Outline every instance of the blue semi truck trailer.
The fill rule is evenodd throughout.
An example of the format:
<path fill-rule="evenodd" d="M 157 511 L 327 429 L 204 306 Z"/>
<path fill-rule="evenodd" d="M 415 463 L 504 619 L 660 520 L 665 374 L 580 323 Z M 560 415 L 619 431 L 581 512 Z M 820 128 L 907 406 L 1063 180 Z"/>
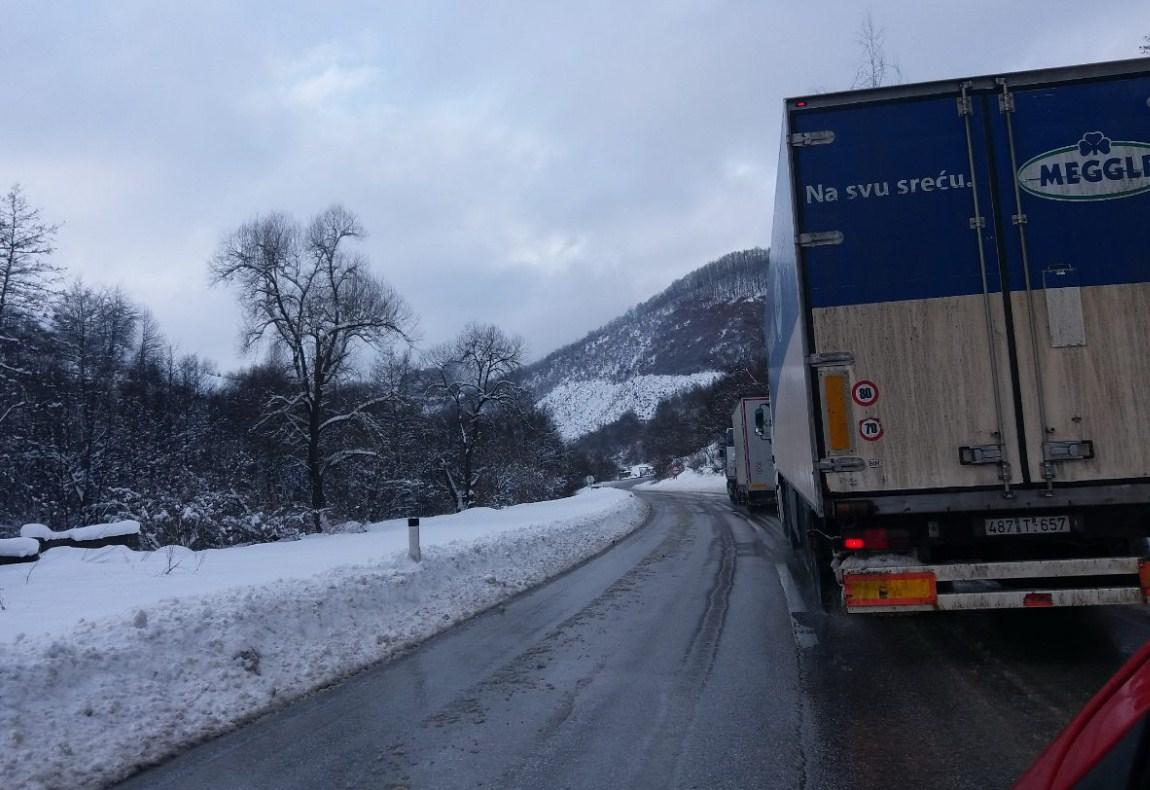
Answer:
<path fill-rule="evenodd" d="M 1146 539 L 1150 531 L 1150 60 L 1129 61 L 811 96 L 787 100 L 777 182 L 766 328 L 780 516 L 791 541 L 817 581 L 823 604 L 857 613 L 1144 603 L 1150 581 Z"/>

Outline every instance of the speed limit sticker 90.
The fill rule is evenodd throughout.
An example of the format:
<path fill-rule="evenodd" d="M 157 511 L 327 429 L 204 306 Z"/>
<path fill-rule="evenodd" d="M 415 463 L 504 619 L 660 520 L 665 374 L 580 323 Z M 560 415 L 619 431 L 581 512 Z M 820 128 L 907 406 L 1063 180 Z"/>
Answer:
<path fill-rule="evenodd" d="M 852 392 L 852 398 L 859 406 L 869 406 L 874 404 L 879 398 L 879 392 L 878 388 L 872 381 L 866 380 L 860 380 L 853 385 Z"/>
<path fill-rule="evenodd" d="M 859 433 L 864 440 L 871 441 L 878 441 L 883 435 L 883 428 L 879 419 L 875 418 L 867 418 L 860 421 L 858 425 Z"/>

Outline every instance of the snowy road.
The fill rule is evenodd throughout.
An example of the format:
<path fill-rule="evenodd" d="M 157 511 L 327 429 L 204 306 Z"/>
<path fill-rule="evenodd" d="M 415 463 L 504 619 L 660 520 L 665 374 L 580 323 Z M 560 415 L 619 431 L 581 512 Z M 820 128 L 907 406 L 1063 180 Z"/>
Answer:
<path fill-rule="evenodd" d="M 869 619 L 807 614 L 803 577 L 789 566 L 774 518 L 736 513 L 721 494 L 649 493 L 654 514 L 646 526 L 594 561 L 436 638 L 412 653 L 216 739 L 122 785 L 126 788 L 666 788 L 763 788 L 972 787 L 1005 787 L 1114 669 L 1150 635 L 1150 616 L 1143 610 L 1038 611 Z"/>

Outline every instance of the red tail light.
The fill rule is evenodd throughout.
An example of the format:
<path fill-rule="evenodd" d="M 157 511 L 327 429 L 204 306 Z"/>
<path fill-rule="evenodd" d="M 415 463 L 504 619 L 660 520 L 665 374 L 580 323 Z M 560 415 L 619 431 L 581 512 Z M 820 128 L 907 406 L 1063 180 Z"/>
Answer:
<path fill-rule="evenodd" d="M 843 540 L 843 547 L 848 550 L 857 551 L 866 548 L 866 544 L 864 538 L 854 537 L 848 537 Z"/>
<path fill-rule="evenodd" d="M 1023 603 L 1024 607 L 1050 607 L 1054 605 L 1051 593 L 1028 593 L 1024 598 Z"/>

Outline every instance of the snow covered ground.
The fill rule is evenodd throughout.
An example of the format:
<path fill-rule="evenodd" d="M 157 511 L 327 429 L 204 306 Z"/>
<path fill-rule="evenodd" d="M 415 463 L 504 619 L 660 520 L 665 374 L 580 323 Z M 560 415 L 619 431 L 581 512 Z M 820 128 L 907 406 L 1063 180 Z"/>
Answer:
<path fill-rule="evenodd" d="M 97 788 L 252 716 L 387 657 L 575 565 L 633 531 L 645 518 L 645 505 L 624 490 L 588 489 L 569 499 L 425 519 L 421 528 L 423 562 L 406 558 L 408 532 L 405 520 L 369 525 L 363 533 L 314 536 L 297 541 L 199 552 L 178 548 L 136 553 L 123 547 L 51 549 L 36 563 L 0 567 L 0 771 L 4 788 Z"/>
<path fill-rule="evenodd" d="M 639 375 L 622 382 L 615 382 L 602 379 L 568 381 L 554 388 L 540 400 L 540 404 L 550 409 L 560 434 L 565 440 L 570 441 L 616 420 L 629 410 L 633 410 L 641 421 L 652 419 L 660 402 L 678 393 L 711 384 L 723 374 L 717 371 L 705 371 L 686 375 Z"/>
<path fill-rule="evenodd" d="M 679 491 L 702 492 L 716 492 L 726 494 L 726 478 L 724 474 L 706 473 L 701 473 L 691 469 L 686 469 L 677 476 L 672 478 L 644 483 L 634 486 L 638 490 L 664 492 Z"/>

